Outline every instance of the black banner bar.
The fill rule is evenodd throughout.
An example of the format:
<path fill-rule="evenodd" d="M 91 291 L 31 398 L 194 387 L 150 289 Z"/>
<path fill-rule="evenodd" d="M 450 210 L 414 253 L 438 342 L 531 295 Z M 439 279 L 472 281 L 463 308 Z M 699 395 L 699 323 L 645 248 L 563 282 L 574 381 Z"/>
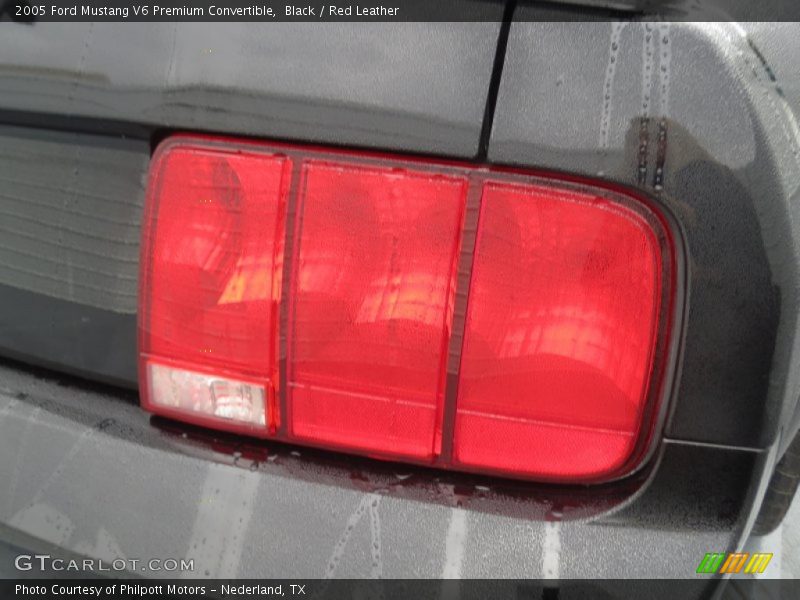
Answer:
<path fill-rule="evenodd" d="M 13 21 L 25 23 L 48 22 L 252 22 L 421 22 L 446 21 L 469 22 L 502 21 L 505 6 L 512 0 L 200 0 L 0 0 L 0 21 Z M 695 0 L 519 0 L 516 5 L 534 10 L 515 11 L 515 20 L 536 21 L 609 20 L 626 19 L 685 21 L 800 21 L 800 3 L 796 0 L 706 0 L 702 3 Z"/>
<path fill-rule="evenodd" d="M 182 600 L 236 598 L 240 600 L 265 600 L 273 598 L 320 599 L 398 600 L 407 598 L 417 600 L 487 600 L 497 598 L 516 600 L 545 600 L 553 598 L 560 600 L 656 599 L 731 598 L 800 598 L 800 580 L 767 580 L 738 578 L 727 580 L 699 576 L 695 579 L 673 580 L 570 580 L 554 581 L 532 580 L 244 580 L 162 580 L 82 579 L 0 580 L 0 595 L 2 599 L 81 600 L 100 598 L 107 600 Z"/>

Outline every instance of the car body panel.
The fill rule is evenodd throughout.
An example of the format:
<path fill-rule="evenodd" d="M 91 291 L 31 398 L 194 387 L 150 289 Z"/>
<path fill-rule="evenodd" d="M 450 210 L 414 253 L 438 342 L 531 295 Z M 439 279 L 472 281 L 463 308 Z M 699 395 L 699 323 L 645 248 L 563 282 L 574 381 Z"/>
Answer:
<path fill-rule="evenodd" d="M 59 23 L 4 24 L 0 45 L 0 109 L 71 118 L 103 119 L 156 128 L 214 131 L 237 134 L 470 157 L 476 154 L 495 53 L 500 22 L 475 23 L 335 24 L 295 23 L 157 23 L 132 27 L 125 23 L 73 23 L 67 36 Z M 502 14 L 502 5 L 496 5 L 497 22 Z"/>
<path fill-rule="evenodd" d="M 800 140 L 796 119 L 799 105 L 782 91 L 783 80 L 775 80 L 775 73 L 792 72 L 786 87 L 793 90 L 800 76 L 795 69 L 765 66 L 748 32 L 732 23 L 515 23 L 511 28 L 489 150 L 491 162 L 531 165 L 609 180 L 649 195 L 677 220 L 686 241 L 687 271 L 682 370 L 667 433 L 671 438 L 762 448 L 770 447 L 796 406 L 800 384 L 798 365 L 800 346 L 798 285 L 800 281 Z M 800 44 L 782 28 L 784 60 L 800 61 Z M 519 18 L 534 18 L 523 9 Z"/>
<path fill-rule="evenodd" d="M 418 577 L 533 578 L 556 575 L 579 578 L 589 571 L 600 577 L 653 577 L 653 564 L 659 564 L 658 576 L 688 577 L 708 550 L 735 547 L 749 512 L 748 490 L 753 494 L 767 457 L 764 452 L 705 448 L 688 444 L 665 444 L 658 460 L 660 467 L 632 482 L 587 489 L 524 484 L 347 457 L 270 442 L 257 442 L 181 429 L 139 411 L 134 395 L 121 396 L 111 388 L 88 389 L 72 380 L 54 380 L 34 371 L 2 364 L 0 372 L 0 478 L 8 483 L 0 501 L 0 523 L 67 550 L 97 558 L 106 556 L 194 558 L 194 577 L 290 578 L 295 577 Z M 699 579 L 698 590 L 704 590 L 712 579 Z"/>
<path fill-rule="evenodd" d="M 161 23 L 133 29 L 122 23 L 75 23 L 69 36 L 57 35 L 58 23 L 3 24 L 0 49 L 0 122 L 25 126 L 0 125 L 0 178 L 5 187 L 0 205 L 5 243 L 0 248 L 0 346 L 4 354 L 135 388 L 136 382 L 135 325 L 141 214 L 151 139 L 161 130 L 187 129 L 284 138 L 468 157 L 477 153 L 500 22 L 475 23 L 341 24 L 331 26 L 303 23 L 272 26 L 261 23 Z"/>

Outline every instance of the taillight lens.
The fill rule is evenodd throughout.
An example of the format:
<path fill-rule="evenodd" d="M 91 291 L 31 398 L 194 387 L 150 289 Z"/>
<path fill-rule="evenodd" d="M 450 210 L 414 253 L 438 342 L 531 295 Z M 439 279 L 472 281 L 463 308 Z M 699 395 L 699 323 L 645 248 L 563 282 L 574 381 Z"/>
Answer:
<path fill-rule="evenodd" d="M 649 383 L 661 302 L 661 256 L 658 239 L 645 219 L 635 210 L 595 195 L 534 185 L 520 186 L 491 182 L 484 185 L 460 372 L 454 450 L 458 463 L 522 474 L 581 478 L 614 471 L 627 461 L 638 438 Z"/>
<path fill-rule="evenodd" d="M 183 137 L 167 141 L 154 157 L 148 189 L 143 241 L 140 310 L 140 384 L 143 406 L 153 412 L 215 428 L 439 466 L 561 481 L 597 481 L 630 471 L 652 435 L 658 399 L 657 356 L 667 342 L 673 256 L 669 233 L 657 215 L 639 201 L 606 191 L 509 172 L 362 154 Z"/>
<path fill-rule="evenodd" d="M 448 177 L 407 169 L 388 169 L 308 160 L 303 166 L 298 194 L 297 255 L 290 305 L 288 394 L 293 435 L 298 438 L 390 454 L 424 457 L 433 457 L 437 410 L 442 402 L 446 354 L 456 261 L 467 180 L 463 177 Z"/>
<path fill-rule="evenodd" d="M 237 431 L 253 431 L 269 421 L 274 430 L 278 416 L 273 408 L 271 416 L 263 413 L 274 397 L 277 305 L 286 198 L 292 163 L 287 157 L 271 153 L 241 152 L 189 143 L 172 147 L 155 158 L 149 186 L 143 240 L 140 347 L 143 403 L 147 408 L 173 416 Z M 250 394 L 251 409 L 237 411 L 227 410 L 208 400 L 176 403 L 176 398 L 192 396 L 213 397 L 215 388 L 243 380 L 260 383 L 260 392 Z M 220 375 L 209 380 L 208 374 Z"/>

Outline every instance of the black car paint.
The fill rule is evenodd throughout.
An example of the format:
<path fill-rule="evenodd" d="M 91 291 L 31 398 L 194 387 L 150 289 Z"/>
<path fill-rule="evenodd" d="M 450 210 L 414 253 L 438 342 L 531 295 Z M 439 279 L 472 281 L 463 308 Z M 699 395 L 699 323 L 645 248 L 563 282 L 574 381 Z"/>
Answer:
<path fill-rule="evenodd" d="M 796 406 L 800 386 L 796 359 L 800 337 L 798 286 L 800 280 L 797 220 L 800 215 L 800 139 L 787 133 L 796 125 L 793 105 L 781 86 L 797 86 L 798 72 L 787 69 L 792 78 L 778 82 L 745 30 L 733 23 L 666 24 L 630 22 L 616 32 L 613 24 L 523 22 L 512 28 L 489 153 L 492 162 L 527 164 L 609 179 L 648 193 L 675 216 L 687 242 L 686 321 L 684 325 L 682 372 L 667 435 L 672 438 L 765 449 L 775 442 Z M 791 27 L 777 29 L 798 58 L 800 45 Z M 794 432 L 789 428 L 782 442 L 787 443 Z"/>
<path fill-rule="evenodd" d="M 542 485 L 426 469 L 215 433 L 147 416 L 137 407 L 135 395 L 65 377 L 56 378 L 28 367 L 0 364 L 0 479 L 9 483 L 0 500 L 0 522 L 66 550 L 98 557 L 115 550 L 128 557 L 170 556 L 195 559 L 195 577 L 438 577 L 445 576 L 531 578 L 545 576 L 545 557 L 554 553 L 547 543 L 554 531 L 561 544 L 555 555 L 560 577 L 651 577 L 656 568 L 661 576 L 689 577 L 706 551 L 735 547 L 751 513 L 752 503 L 771 457 L 768 453 L 666 441 L 645 470 L 622 482 L 590 487 Z M 706 576 L 696 581 L 698 597 L 710 592 L 714 579 Z"/>
<path fill-rule="evenodd" d="M 58 36 L 59 24 L 40 23 L 30 26 L 3 24 L 0 53 L 13 67 L 0 68 L 0 122 L 18 127 L 0 126 L 0 148 L 7 149 L 0 170 L 5 186 L 3 212 L 9 223 L 2 263 L 10 270 L 0 280 L 1 347 L 6 354 L 135 388 L 136 382 L 135 307 L 139 234 L 147 165 L 153 145 L 171 130 L 194 130 L 360 146 L 469 158 L 477 153 L 494 61 L 500 22 L 485 23 L 372 25 L 262 24 L 159 23 L 132 31 L 123 23 L 77 24 L 72 36 Z M 30 250 L 32 235 L 49 248 L 46 256 Z M 32 221 L 32 203 L 45 213 Z"/>
<path fill-rule="evenodd" d="M 0 478 L 17 479 L 1 521 L 65 547 L 97 554 L 103 529 L 128 553 L 187 553 L 183 531 L 224 535 L 198 518 L 207 499 L 203 479 L 228 464 L 220 476 L 232 485 L 255 485 L 254 499 L 232 515 L 250 518 L 257 507 L 273 517 L 250 521 L 234 576 L 327 575 L 349 520 L 373 510 L 361 507 L 364 498 L 382 498 L 382 566 L 393 575 L 441 576 L 450 556 L 443 541 L 458 509 L 467 510 L 471 527 L 462 540 L 465 574 L 522 577 L 538 576 L 548 523 L 562 523 L 562 574 L 650 575 L 654 563 L 664 575 L 688 576 L 706 551 L 738 548 L 748 531 L 780 446 L 792 432 L 800 373 L 791 358 L 797 353 L 797 196 L 786 173 L 798 151 L 782 120 L 797 111 L 797 72 L 781 65 L 800 56 L 790 32 L 781 33 L 782 64 L 769 63 L 754 34 L 673 24 L 670 81 L 673 96 L 691 99 L 643 121 L 640 105 L 648 42 L 645 24 L 631 23 L 618 39 L 621 88 L 606 101 L 604 88 L 611 56 L 612 24 L 536 23 L 520 7 L 511 26 L 487 150 L 488 161 L 600 178 L 645 194 L 673 215 L 687 244 L 686 312 L 667 437 L 646 467 L 628 480 L 589 489 L 506 482 L 377 463 L 281 446 L 226 438 L 189 429 L 195 441 L 163 430 L 112 389 L 90 390 L 70 379 L 62 386 L 16 365 L 2 367 Z M 15 68 L 0 69 L 0 174 L 15 198 L 52 199 L 60 251 L 45 275 L 53 287 L 20 289 L 8 274 L 0 287 L 0 343 L 3 353 L 104 380 L 135 386 L 135 306 L 130 303 L 144 181 L 152 141 L 172 130 L 208 131 L 416 152 L 466 159 L 477 155 L 500 25 L 406 24 L 402 50 L 393 47 L 384 27 L 360 34 L 359 44 L 395 50 L 374 55 L 372 78 L 385 69 L 387 79 L 349 91 L 307 81 L 276 66 L 281 77 L 297 78 L 298 91 L 273 93 L 272 54 L 262 54 L 256 25 L 237 25 L 220 38 L 227 59 L 261 56 L 256 71 L 264 76 L 226 88 L 225 60 L 204 62 L 199 24 L 154 28 L 142 49 L 166 61 L 132 60 L 144 70 L 130 80 L 132 64 L 119 63 L 134 37 L 111 24 L 86 25 L 60 48 L 57 70 L 43 40 L 49 24 L 28 26 L 23 45 L 0 37 L 0 49 Z M 312 33 L 297 61 L 338 63 L 334 77 L 356 77 L 362 56 L 348 42 L 348 27 L 305 28 Z M 81 239 L 98 258 L 84 269 L 109 271 L 129 287 L 108 283 L 88 297 L 77 294 L 79 257 L 88 253 L 69 232 L 87 226 L 116 205 L 122 230 Z M 369 535 L 332 574 L 374 575 Z M 284 26 L 269 29 L 273 47 L 296 48 L 297 30 Z M 381 107 L 381 81 L 410 85 L 413 90 Z M 207 68 L 191 86 L 174 86 L 171 77 L 198 62 Z M 41 523 L 37 511 L 51 509 L 71 527 L 69 535 Z M 435 45 L 440 69 L 420 68 L 432 54 L 407 42 L 411 38 Z M 165 531 L 141 533 L 142 513 L 156 514 Z M 212 552 L 205 557 L 211 576 L 232 574 Z M 34 461 L 21 464 L 30 435 L 39 444 Z M 407 60 L 419 67 L 392 74 L 392 67 Z M 60 485 L 37 486 L 39 473 Z M 270 552 L 269 539 L 280 540 L 281 554 Z M 708 104 L 717 97 L 728 102 L 718 110 Z M 168 491 L 158 483 L 177 477 Z M 314 543 L 321 551 L 302 555 Z"/>

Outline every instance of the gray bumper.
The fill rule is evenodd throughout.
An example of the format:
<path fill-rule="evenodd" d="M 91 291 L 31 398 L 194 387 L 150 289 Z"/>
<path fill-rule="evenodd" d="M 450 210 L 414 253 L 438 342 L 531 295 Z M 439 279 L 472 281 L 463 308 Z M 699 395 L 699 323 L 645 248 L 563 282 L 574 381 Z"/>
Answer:
<path fill-rule="evenodd" d="M 0 380 L 0 526 L 76 554 L 101 559 L 194 559 L 194 571 L 181 574 L 186 577 L 305 578 L 339 577 L 429 578 L 452 577 L 495 578 L 594 577 L 691 577 L 704 553 L 736 547 L 752 505 L 752 490 L 738 490 L 743 499 L 736 507 L 721 492 L 689 500 L 693 505 L 673 505 L 654 472 L 636 490 L 616 491 L 603 488 L 592 491 L 593 502 L 569 502 L 570 490 L 531 487 L 530 495 L 462 483 L 459 475 L 352 460 L 275 444 L 232 447 L 226 439 L 204 440 L 159 428 L 135 403 L 135 396 L 110 395 L 108 390 L 75 387 L 75 381 L 50 381 L 39 373 L 1 365 Z M 763 466 L 761 453 L 704 450 L 705 462 L 718 471 L 735 455 L 755 478 Z M 663 480 L 679 461 L 690 460 L 692 450 L 666 443 L 660 461 Z M 677 496 L 687 498 L 679 484 L 667 482 Z M 160 578 L 164 573 L 146 571 L 137 575 Z M 14 566 L 3 564 L 1 573 L 7 577 Z M 713 582 L 704 575 L 701 588 Z"/>

